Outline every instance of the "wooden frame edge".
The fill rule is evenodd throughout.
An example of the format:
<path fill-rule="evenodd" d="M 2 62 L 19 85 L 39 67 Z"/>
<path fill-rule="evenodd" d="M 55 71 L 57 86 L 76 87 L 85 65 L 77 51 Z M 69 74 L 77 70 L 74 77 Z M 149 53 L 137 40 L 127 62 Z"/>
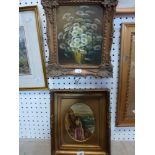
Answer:
<path fill-rule="evenodd" d="M 121 8 L 117 7 L 116 10 L 116 15 L 119 14 L 135 14 L 135 8 L 134 7 L 128 8 Z"/>

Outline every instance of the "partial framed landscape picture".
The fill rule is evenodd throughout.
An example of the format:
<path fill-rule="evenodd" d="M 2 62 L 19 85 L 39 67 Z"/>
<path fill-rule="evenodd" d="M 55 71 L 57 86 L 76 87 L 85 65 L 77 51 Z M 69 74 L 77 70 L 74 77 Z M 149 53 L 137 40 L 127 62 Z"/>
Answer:
<path fill-rule="evenodd" d="M 133 23 L 124 23 L 122 24 L 121 49 L 120 69 L 120 71 L 119 86 L 117 112 L 117 123 L 116 121 L 117 126 L 134 126 L 135 124 L 135 24 Z"/>
<path fill-rule="evenodd" d="M 108 112 L 109 102 L 109 90 L 95 90 L 87 91 L 77 90 L 75 91 L 57 91 L 51 92 L 51 134 L 52 143 L 51 141 L 52 149 L 52 155 L 74 155 L 83 150 L 85 154 L 89 154 L 94 155 L 109 155 L 110 151 L 110 146 L 109 139 L 110 141 L 109 126 L 109 119 L 108 121 L 109 116 Z"/>
<path fill-rule="evenodd" d="M 20 90 L 35 89 L 47 89 L 47 84 L 46 80 L 45 67 L 43 59 L 43 55 L 41 37 L 41 32 L 39 20 L 39 16 L 37 8 L 37 6 L 33 6 L 29 7 L 20 7 L 19 10 L 19 84 Z"/>
<path fill-rule="evenodd" d="M 54 1 L 48 0 L 42 0 L 42 4 L 45 10 L 47 21 L 48 44 L 50 51 L 50 59 L 48 67 L 48 76 L 75 75 L 84 75 L 107 76 L 112 76 L 112 67 L 110 59 L 110 53 L 112 41 L 113 27 L 113 19 L 117 2 L 117 0 L 111 0 L 107 2 L 100 0 L 93 1 L 85 0 L 76 0 L 72 1 L 66 0 L 67 1 L 58 0 Z"/>

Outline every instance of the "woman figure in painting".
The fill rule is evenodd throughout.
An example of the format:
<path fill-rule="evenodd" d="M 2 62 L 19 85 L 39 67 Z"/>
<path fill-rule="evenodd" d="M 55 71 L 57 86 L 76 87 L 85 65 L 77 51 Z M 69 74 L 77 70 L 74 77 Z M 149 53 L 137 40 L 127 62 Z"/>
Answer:
<path fill-rule="evenodd" d="M 71 108 L 68 112 L 67 117 L 65 119 L 65 125 L 67 130 L 70 134 L 73 138 L 74 137 L 75 127 L 75 115 L 72 109 Z"/>
<path fill-rule="evenodd" d="M 82 127 L 82 124 L 79 117 L 76 117 L 75 122 L 76 127 L 75 130 L 75 136 L 74 136 L 76 140 L 80 140 L 81 141 L 85 139 L 84 136 L 84 131 Z"/>

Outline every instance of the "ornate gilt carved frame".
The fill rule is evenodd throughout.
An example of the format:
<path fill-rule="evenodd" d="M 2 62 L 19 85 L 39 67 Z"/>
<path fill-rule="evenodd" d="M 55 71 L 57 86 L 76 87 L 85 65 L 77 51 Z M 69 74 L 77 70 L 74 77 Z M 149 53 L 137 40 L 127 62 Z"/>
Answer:
<path fill-rule="evenodd" d="M 112 76 L 112 68 L 110 57 L 110 53 L 112 41 L 113 33 L 113 18 L 114 16 L 117 3 L 118 3 L 117 0 L 42 0 L 42 4 L 45 11 L 47 22 L 47 33 L 49 50 L 50 54 L 49 58 L 48 73 L 49 77 L 51 76 L 72 75 L 76 75 L 77 73 L 75 69 L 80 69 L 80 72 L 78 72 L 78 75 L 84 75 L 82 76 L 89 75 L 105 77 L 109 77 Z M 102 6 L 104 12 L 103 17 L 103 36 L 104 36 L 102 45 L 102 53 L 101 64 L 97 66 L 93 66 L 73 65 L 60 65 L 58 62 L 58 48 L 56 24 L 56 11 L 57 7 L 61 6 L 65 6 L 64 5 L 72 6 L 73 5 L 97 5 Z"/>

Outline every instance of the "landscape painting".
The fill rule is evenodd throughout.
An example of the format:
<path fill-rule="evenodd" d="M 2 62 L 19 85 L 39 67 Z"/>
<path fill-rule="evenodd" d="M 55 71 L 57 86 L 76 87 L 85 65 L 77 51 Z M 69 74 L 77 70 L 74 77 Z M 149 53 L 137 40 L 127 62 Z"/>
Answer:
<path fill-rule="evenodd" d="M 29 74 L 27 75 L 31 74 L 31 73 L 29 65 L 28 57 L 27 52 L 28 52 L 27 50 L 26 43 L 26 39 L 25 35 L 24 26 L 19 26 L 19 74 L 21 75 L 25 75 Z"/>
<path fill-rule="evenodd" d="M 103 34 L 103 8 L 99 6 L 94 5 L 91 5 L 87 6 L 60 6 L 57 10 L 57 27 L 58 49 L 58 56 L 59 64 L 64 65 L 81 65 L 79 64 L 86 65 L 100 65 L 101 63 L 102 50 Z"/>
<path fill-rule="evenodd" d="M 95 118 L 93 112 L 90 107 L 86 104 L 82 103 L 77 103 L 75 104 L 74 104 L 70 107 L 65 116 L 65 127 L 68 133 L 71 138 L 77 141 L 85 141 L 90 138 L 93 134 L 95 130 Z"/>

